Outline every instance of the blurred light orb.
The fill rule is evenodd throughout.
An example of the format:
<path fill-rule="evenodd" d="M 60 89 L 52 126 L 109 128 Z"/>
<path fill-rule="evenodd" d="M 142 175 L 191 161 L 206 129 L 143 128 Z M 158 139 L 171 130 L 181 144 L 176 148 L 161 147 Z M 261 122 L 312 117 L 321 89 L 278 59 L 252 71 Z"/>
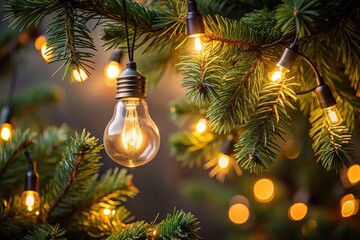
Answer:
<path fill-rule="evenodd" d="M 265 202 L 263 203 L 270 202 L 274 197 L 274 185 L 272 181 L 264 178 L 257 181 L 254 186 L 254 195 L 256 200 L 260 202 Z"/>
<path fill-rule="evenodd" d="M 307 205 L 303 203 L 295 203 L 289 208 L 288 213 L 289 218 L 294 221 L 298 221 L 303 219 L 306 216 L 308 209 Z"/>
<path fill-rule="evenodd" d="M 196 130 L 198 133 L 202 133 L 206 131 L 207 129 L 207 120 L 205 118 L 201 118 L 196 125 Z"/>
<path fill-rule="evenodd" d="M 347 171 L 347 176 L 349 180 L 350 183 L 354 185 L 358 183 L 360 180 L 360 166 L 357 164 L 355 164 L 351 166 Z"/>
<path fill-rule="evenodd" d="M 232 222 L 236 224 L 242 224 L 246 222 L 249 218 L 250 214 L 248 207 L 243 204 L 238 203 L 240 204 L 235 204 L 231 206 L 228 212 L 229 218 L 231 221 Z"/>

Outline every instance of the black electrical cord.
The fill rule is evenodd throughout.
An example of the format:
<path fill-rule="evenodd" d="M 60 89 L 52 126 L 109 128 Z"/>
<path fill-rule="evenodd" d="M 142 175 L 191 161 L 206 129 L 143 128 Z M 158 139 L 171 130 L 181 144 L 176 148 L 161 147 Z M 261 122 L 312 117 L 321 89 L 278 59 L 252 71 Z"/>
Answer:
<path fill-rule="evenodd" d="M 125 29 L 128 52 L 128 55 L 129 61 L 133 62 L 134 58 L 134 51 L 136 38 L 137 26 L 136 22 L 134 22 L 134 33 L 132 45 L 130 48 L 130 44 L 129 34 L 128 23 L 128 19 L 126 5 L 126 0 L 122 0 L 123 8 L 124 12 L 125 24 Z"/>

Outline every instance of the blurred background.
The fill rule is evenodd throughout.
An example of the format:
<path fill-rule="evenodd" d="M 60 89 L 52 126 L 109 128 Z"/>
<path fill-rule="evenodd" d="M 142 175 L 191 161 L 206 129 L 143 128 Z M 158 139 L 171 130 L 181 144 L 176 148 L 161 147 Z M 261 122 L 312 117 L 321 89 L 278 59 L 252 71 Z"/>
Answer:
<path fill-rule="evenodd" d="M 201 224 L 201 235 L 206 239 L 358 239 L 360 232 L 360 217 L 358 213 L 360 190 L 357 184 L 360 180 L 359 157 L 353 160 L 355 167 L 351 170 L 345 169 L 338 174 L 325 171 L 316 161 L 311 149 L 311 139 L 307 136 L 309 128 L 307 117 L 294 113 L 292 130 L 282 148 L 281 156 L 270 171 L 258 175 L 243 173 L 239 176 L 228 176 L 223 184 L 208 176 L 209 171 L 201 168 L 184 169 L 170 154 L 169 136 L 179 130 L 170 120 L 170 103 L 175 100 L 183 99 L 186 91 L 181 86 L 181 75 L 175 71 L 173 66 L 167 66 L 158 84 L 149 91 L 147 101 L 152 118 L 157 125 L 161 135 L 161 148 L 156 158 L 147 165 L 129 170 L 134 176 L 134 182 L 140 191 L 139 195 L 125 204 L 138 220 L 152 221 L 159 212 L 161 219 L 175 208 L 191 211 L 198 217 Z M 98 50 L 94 59 L 95 69 L 84 83 L 70 83 L 69 77 L 62 80 L 62 70 L 55 74 L 60 64 L 47 64 L 40 51 L 36 49 L 34 43 L 38 36 L 43 34 L 42 26 L 32 32 L 20 34 L 8 27 L 6 22 L 1 22 L 0 53 L 0 102 L 2 106 L 8 95 L 11 79 L 16 74 L 16 84 L 13 120 L 15 127 L 38 129 L 48 125 L 60 126 L 65 123 L 72 129 L 79 132 L 84 128 L 102 141 L 103 132 L 113 113 L 116 102 L 115 97 L 116 88 L 106 76 L 104 69 L 110 59 L 112 51 L 105 52 L 99 37 L 99 28 L 95 29 L 92 35 Z M 141 51 L 136 51 L 135 56 L 140 72 L 147 76 L 149 70 L 162 67 L 152 63 L 153 56 L 141 56 Z M 103 151 L 103 170 L 117 166 Z M 353 138 L 359 156 L 360 132 L 357 128 Z M 125 53 L 120 64 L 124 67 L 127 60 Z M 14 45 L 16 41 L 16 51 L 11 51 Z M 16 104 L 27 107 L 19 109 Z M 141 69 L 146 65 L 148 69 Z"/>

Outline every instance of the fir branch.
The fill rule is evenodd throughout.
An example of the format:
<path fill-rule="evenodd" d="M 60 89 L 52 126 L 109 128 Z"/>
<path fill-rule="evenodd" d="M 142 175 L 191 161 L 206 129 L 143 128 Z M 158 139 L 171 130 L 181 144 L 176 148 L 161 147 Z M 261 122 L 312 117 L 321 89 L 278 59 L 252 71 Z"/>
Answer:
<path fill-rule="evenodd" d="M 262 84 L 264 71 L 262 63 L 251 54 L 244 54 L 240 61 L 234 67 L 230 67 L 226 74 L 224 76 L 223 74 L 222 85 L 219 92 L 219 97 L 212 102 L 207 112 L 207 117 L 209 120 L 209 126 L 211 130 L 219 134 L 228 133 L 240 125 L 245 123 L 249 120 L 251 112 L 253 112 Z"/>
<path fill-rule="evenodd" d="M 197 121 L 205 116 L 206 110 L 208 106 L 203 106 L 205 107 L 200 108 L 196 105 L 190 102 L 186 101 L 178 101 L 171 103 L 170 112 L 170 117 L 172 121 L 183 127 L 183 126 L 193 124 Z"/>
<path fill-rule="evenodd" d="M 255 111 L 251 116 L 252 121 L 251 121 L 239 131 L 243 133 L 241 133 L 239 141 L 235 146 L 234 156 L 242 167 L 248 169 L 252 172 L 260 172 L 268 168 L 274 161 L 280 148 L 276 142 L 276 137 L 280 137 L 282 139 L 290 125 L 290 118 L 286 109 L 289 108 L 294 109 L 292 102 L 296 100 L 295 92 L 291 88 L 297 84 L 292 83 L 288 80 L 279 83 L 267 82 L 260 94 L 260 99 L 256 107 Z"/>
<path fill-rule="evenodd" d="M 60 228 L 60 226 L 58 225 L 53 226 L 45 223 L 40 225 L 34 230 L 30 232 L 27 236 L 25 236 L 24 240 L 66 240 L 66 238 L 64 236 L 66 231 L 65 230 Z"/>
<path fill-rule="evenodd" d="M 41 214 L 40 218 L 49 222 L 52 222 L 57 219 L 72 212 L 75 208 L 84 203 L 83 195 L 87 193 L 92 185 L 92 177 L 96 174 L 100 167 L 99 158 L 100 160 L 99 152 L 102 146 L 97 146 L 97 140 L 84 130 L 81 135 L 76 134 L 75 138 L 71 139 L 64 153 L 63 158 L 57 167 L 54 176 L 46 187 L 46 194 L 41 194 L 47 196 L 44 200 L 44 204 L 45 211 Z"/>
<path fill-rule="evenodd" d="M 341 168 L 349 166 L 354 157 L 354 150 L 351 145 L 351 135 L 348 129 L 344 126 L 334 126 L 336 127 L 329 126 L 325 118 L 321 109 L 316 109 L 311 113 L 310 120 L 312 127 L 310 130 L 309 134 L 313 141 L 312 146 L 316 156 L 318 157 L 317 162 L 320 162 L 324 168 L 328 171 L 333 171 L 338 172 Z"/>
<path fill-rule="evenodd" d="M 144 240 L 148 239 L 147 237 L 147 233 L 149 225 L 147 223 L 143 222 L 136 222 L 129 225 L 128 225 L 122 230 L 109 236 L 107 239 L 108 240 Z"/>

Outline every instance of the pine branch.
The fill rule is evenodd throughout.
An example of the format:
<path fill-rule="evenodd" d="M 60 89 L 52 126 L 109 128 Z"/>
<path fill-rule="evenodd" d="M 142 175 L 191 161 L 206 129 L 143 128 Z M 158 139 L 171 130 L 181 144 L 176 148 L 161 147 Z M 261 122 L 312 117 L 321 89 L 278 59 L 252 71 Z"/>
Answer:
<path fill-rule="evenodd" d="M 147 237 L 147 233 L 149 225 L 147 223 L 143 222 L 136 222 L 129 225 L 127 226 L 122 230 L 109 236 L 107 239 L 108 240 L 130 240 L 128 239 L 135 240 L 144 240 L 148 239 Z"/>
<path fill-rule="evenodd" d="M 190 102 L 186 101 L 177 101 L 172 103 L 171 102 L 170 113 L 170 117 L 172 121 L 176 123 L 180 126 L 182 127 L 186 125 L 194 124 L 197 121 L 202 118 L 204 118 L 206 110 L 208 106 L 203 106 L 205 107 L 200 108 L 196 105 Z"/>
<path fill-rule="evenodd" d="M 64 153 L 63 158 L 57 167 L 53 178 L 46 187 L 46 194 L 42 194 L 42 196 L 47 196 L 43 203 L 45 211 L 41 214 L 40 218 L 49 222 L 53 222 L 63 216 L 69 214 L 78 206 L 84 204 L 85 199 L 83 197 L 89 190 L 92 185 L 91 179 L 98 171 L 101 165 L 99 161 L 100 157 L 99 152 L 102 146 L 97 146 L 97 140 L 84 130 L 81 135 L 76 134 L 75 138 L 71 139 Z"/>
<path fill-rule="evenodd" d="M 235 129 L 240 125 L 245 123 L 249 120 L 251 112 L 254 110 L 256 101 L 258 100 L 258 94 L 260 92 L 264 74 L 263 65 L 259 60 L 255 59 L 252 54 L 244 54 L 240 61 L 233 67 L 230 67 L 223 77 L 222 81 L 222 85 L 219 91 L 219 97 L 212 102 L 207 112 L 207 117 L 209 120 L 209 125 L 212 130 L 213 131 L 220 134 L 228 133 Z"/>
<path fill-rule="evenodd" d="M 267 82 L 260 94 L 260 99 L 254 112 L 251 117 L 252 120 L 240 130 L 241 133 L 239 141 L 235 146 L 235 152 L 234 156 L 242 167 L 248 169 L 252 172 L 260 172 L 268 168 L 274 161 L 280 148 L 276 142 L 276 137 L 284 138 L 284 136 L 290 125 L 290 118 L 287 112 L 287 108 L 294 109 L 292 102 L 296 100 L 295 92 L 291 88 L 296 84 L 289 82 L 292 80 L 287 80 L 280 83 Z"/>
<path fill-rule="evenodd" d="M 36 229 L 32 231 L 26 236 L 25 236 L 24 240 L 66 240 L 66 238 L 64 236 L 66 231 L 62 229 L 61 229 L 59 225 L 52 226 L 48 224 L 40 224 Z"/>
<path fill-rule="evenodd" d="M 324 168 L 328 171 L 333 171 L 338 172 L 341 168 L 349 166 L 350 162 L 354 159 L 354 150 L 351 145 L 351 135 L 348 129 L 344 126 L 337 126 L 333 127 L 329 126 L 325 118 L 321 109 L 316 109 L 311 113 L 310 120 L 312 127 L 310 130 L 309 134 L 313 141 L 312 146 L 316 156 L 318 157 L 317 162 L 320 162 Z"/>

